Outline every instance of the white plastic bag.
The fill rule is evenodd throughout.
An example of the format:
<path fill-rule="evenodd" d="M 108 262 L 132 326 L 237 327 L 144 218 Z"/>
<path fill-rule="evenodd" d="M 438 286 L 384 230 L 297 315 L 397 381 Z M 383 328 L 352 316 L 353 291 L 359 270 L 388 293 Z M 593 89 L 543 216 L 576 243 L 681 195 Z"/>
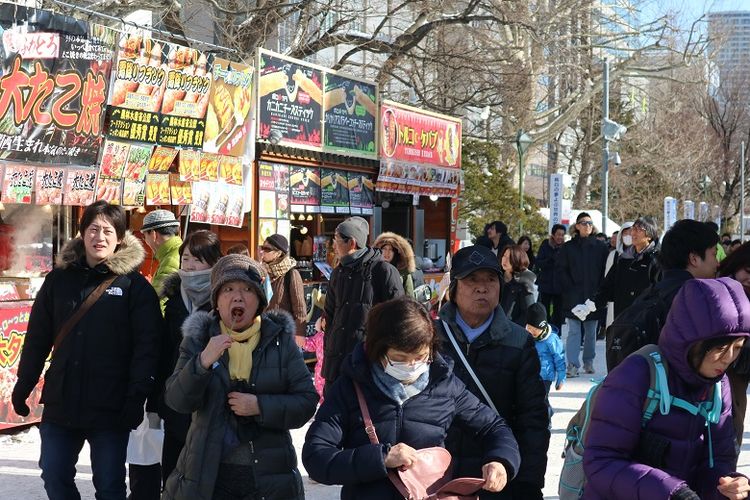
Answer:
<path fill-rule="evenodd" d="M 160 418 L 156 413 L 146 413 L 145 418 L 137 428 L 130 433 L 127 450 L 127 463 L 137 465 L 151 465 L 160 463 L 162 454 L 162 449 L 164 438 L 164 432 Z"/>

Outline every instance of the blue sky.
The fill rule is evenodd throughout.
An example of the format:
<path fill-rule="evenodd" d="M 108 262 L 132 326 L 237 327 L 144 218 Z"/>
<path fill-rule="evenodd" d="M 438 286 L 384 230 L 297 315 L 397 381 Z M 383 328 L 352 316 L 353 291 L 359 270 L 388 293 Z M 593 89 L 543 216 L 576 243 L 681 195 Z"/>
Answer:
<path fill-rule="evenodd" d="M 667 13 L 675 14 L 679 23 L 684 26 L 688 25 L 703 14 L 709 12 L 717 11 L 740 10 L 750 10 L 750 0 L 644 0 L 642 4 L 643 8 L 641 22 L 646 21 L 650 18 L 652 19 Z"/>

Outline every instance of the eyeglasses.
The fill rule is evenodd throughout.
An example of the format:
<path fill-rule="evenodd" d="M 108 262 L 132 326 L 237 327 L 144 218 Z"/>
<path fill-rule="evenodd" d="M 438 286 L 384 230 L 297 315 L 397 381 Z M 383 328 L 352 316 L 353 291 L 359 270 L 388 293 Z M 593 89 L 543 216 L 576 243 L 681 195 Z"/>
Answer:
<path fill-rule="evenodd" d="M 581 221 L 577 223 L 585 226 L 593 226 L 593 222 L 589 220 L 590 221 Z"/>
<path fill-rule="evenodd" d="M 645 228 L 643 225 L 639 224 L 633 224 L 633 226 L 631 226 L 631 228 L 636 230 L 643 231 L 645 232 Z"/>
<path fill-rule="evenodd" d="M 277 249 L 267 246 L 263 245 L 265 246 L 260 246 L 259 249 L 261 252 L 265 252 L 266 253 L 275 251 Z"/>

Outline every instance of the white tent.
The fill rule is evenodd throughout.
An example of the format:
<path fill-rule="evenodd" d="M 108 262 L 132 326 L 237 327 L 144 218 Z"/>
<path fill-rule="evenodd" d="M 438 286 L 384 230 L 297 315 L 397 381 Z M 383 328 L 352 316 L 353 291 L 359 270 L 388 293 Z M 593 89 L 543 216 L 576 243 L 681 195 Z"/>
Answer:
<path fill-rule="evenodd" d="M 595 232 L 601 232 L 602 226 L 602 215 L 600 211 L 595 209 L 590 209 L 582 210 L 570 209 L 570 220 L 564 220 L 561 222 L 567 226 L 575 223 L 576 218 L 580 212 L 586 212 L 590 215 L 595 227 Z M 607 236 L 611 235 L 615 231 L 620 231 L 620 225 L 607 217 Z M 550 209 L 547 207 L 542 207 L 537 211 L 547 220 L 549 220 L 549 215 Z"/>

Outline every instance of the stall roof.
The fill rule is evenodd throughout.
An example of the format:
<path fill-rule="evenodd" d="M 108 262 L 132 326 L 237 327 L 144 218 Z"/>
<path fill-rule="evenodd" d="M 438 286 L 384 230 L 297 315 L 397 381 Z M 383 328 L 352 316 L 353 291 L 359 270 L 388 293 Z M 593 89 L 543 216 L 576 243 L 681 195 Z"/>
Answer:
<path fill-rule="evenodd" d="M 267 143 L 257 142 L 257 155 L 271 155 L 283 159 L 307 161 L 312 161 L 327 164 L 365 168 L 369 170 L 377 170 L 379 167 L 379 160 L 363 158 L 318 151 L 306 150 L 285 146 Z"/>

